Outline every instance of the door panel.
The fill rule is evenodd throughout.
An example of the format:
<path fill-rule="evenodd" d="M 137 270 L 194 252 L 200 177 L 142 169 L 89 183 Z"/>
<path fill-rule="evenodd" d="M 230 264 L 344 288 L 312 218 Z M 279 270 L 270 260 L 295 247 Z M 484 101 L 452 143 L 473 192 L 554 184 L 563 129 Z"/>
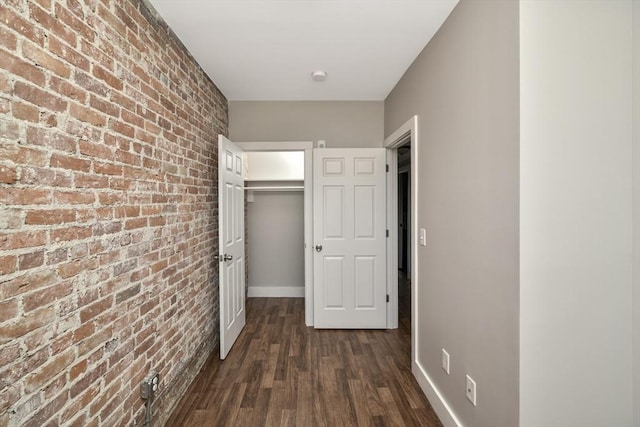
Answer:
<path fill-rule="evenodd" d="M 373 285 L 375 282 L 375 257 L 365 256 L 359 256 L 355 258 L 355 277 L 356 295 L 355 304 L 356 308 L 364 308 L 375 309 L 375 289 Z"/>
<path fill-rule="evenodd" d="M 372 186 L 354 186 L 354 213 L 356 220 L 354 220 L 355 230 L 355 239 L 375 239 L 375 199 L 376 189 Z"/>
<path fill-rule="evenodd" d="M 344 296 L 344 258 L 335 256 L 333 257 L 330 256 L 323 258 L 324 266 L 324 274 L 326 278 L 325 283 L 327 284 L 324 290 L 325 307 L 335 309 L 345 309 Z"/>
<path fill-rule="evenodd" d="M 219 259 L 220 263 L 219 274 L 220 344 L 220 358 L 224 359 L 243 328 L 245 324 L 245 289 L 244 234 L 244 198 L 243 157 L 242 150 L 226 138 L 220 135 L 219 140 L 219 202 Z"/>
<path fill-rule="evenodd" d="M 319 328 L 386 328 L 386 239 L 385 216 L 386 191 L 385 172 L 385 149 L 314 149 L 314 243 L 318 249 L 314 255 L 314 327 Z"/>
<path fill-rule="evenodd" d="M 323 202 L 324 207 L 323 230 L 323 235 L 325 239 L 344 239 L 344 228 L 343 224 L 345 207 L 344 206 L 344 187 L 339 187 L 325 186 L 323 189 L 324 193 Z"/>

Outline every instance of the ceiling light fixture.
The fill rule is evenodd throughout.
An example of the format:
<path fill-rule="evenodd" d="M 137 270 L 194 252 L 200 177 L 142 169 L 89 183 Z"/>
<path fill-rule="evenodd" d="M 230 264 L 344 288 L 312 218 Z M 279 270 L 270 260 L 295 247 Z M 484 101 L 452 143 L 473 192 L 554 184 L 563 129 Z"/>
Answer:
<path fill-rule="evenodd" d="M 327 77 L 327 73 L 325 71 L 321 70 L 317 70 L 317 71 L 312 72 L 311 75 L 312 80 L 316 82 L 321 82 L 325 81 Z"/>

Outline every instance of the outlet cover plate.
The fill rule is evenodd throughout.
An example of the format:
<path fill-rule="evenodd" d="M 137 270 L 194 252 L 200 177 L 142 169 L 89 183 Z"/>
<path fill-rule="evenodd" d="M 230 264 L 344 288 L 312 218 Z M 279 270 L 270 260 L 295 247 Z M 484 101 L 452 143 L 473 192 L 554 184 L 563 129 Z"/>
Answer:
<path fill-rule="evenodd" d="M 450 357 L 448 353 L 445 349 L 442 349 L 442 368 L 449 376 L 450 372 Z"/>
<path fill-rule="evenodd" d="M 476 382 L 468 375 L 466 375 L 466 396 L 469 401 L 475 406 L 476 406 Z"/>

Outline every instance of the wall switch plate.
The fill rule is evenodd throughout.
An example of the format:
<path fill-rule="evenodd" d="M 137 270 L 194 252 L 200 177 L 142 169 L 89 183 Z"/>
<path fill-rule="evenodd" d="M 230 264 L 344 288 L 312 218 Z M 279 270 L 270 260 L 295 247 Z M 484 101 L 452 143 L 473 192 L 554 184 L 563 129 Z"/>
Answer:
<path fill-rule="evenodd" d="M 466 375 L 466 396 L 469 401 L 475 406 L 476 406 L 476 384 L 474 380 L 468 375 Z"/>
<path fill-rule="evenodd" d="M 442 362 L 441 360 L 442 365 L 442 369 L 448 374 L 450 374 L 450 357 L 448 353 L 445 349 L 442 349 L 442 356 L 441 354 Z"/>
<path fill-rule="evenodd" d="M 420 228 L 419 233 L 419 244 L 422 246 L 426 246 L 426 229 L 422 228 Z"/>

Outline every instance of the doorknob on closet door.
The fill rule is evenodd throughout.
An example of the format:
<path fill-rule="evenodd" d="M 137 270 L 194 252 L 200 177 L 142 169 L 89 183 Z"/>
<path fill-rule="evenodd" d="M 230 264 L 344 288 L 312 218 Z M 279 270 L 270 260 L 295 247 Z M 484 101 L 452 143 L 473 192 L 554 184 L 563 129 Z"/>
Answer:
<path fill-rule="evenodd" d="M 227 254 L 223 255 L 215 255 L 214 258 L 220 262 L 230 261 L 234 258 L 232 257 L 234 256 Z"/>
<path fill-rule="evenodd" d="M 317 245 L 316 244 L 315 249 L 317 252 L 321 252 L 323 248 L 322 245 Z"/>

